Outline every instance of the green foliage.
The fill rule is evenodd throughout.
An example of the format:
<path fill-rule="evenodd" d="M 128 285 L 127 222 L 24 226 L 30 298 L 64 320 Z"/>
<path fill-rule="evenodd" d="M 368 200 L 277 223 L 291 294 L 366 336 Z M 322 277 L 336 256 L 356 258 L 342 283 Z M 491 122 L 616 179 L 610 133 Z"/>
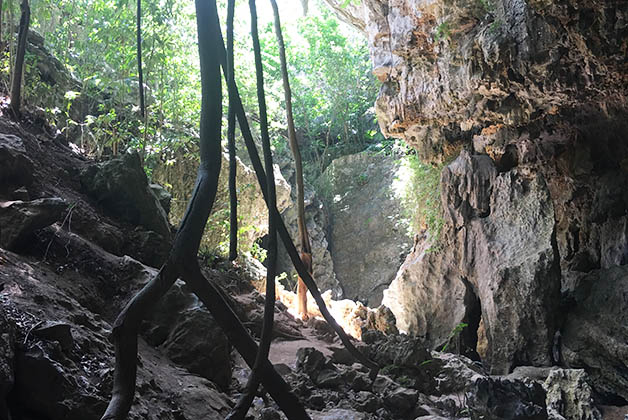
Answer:
<path fill-rule="evenodd" d="M 201 97 L 194 3 L 182 0 L 143 0 L 142 34 L 143 66 L 148 119 L 144 122 L 139 112 L 135 22 L 136 2 L 131 0 L 31 0 L 32 19 L 31 28 L 43 35 L 44 47 L 59 59 L 46 58 L 40 63 L 36 53 L 26 57 L 24 99 L 30 107 L 42 110 L 53 132 L 81 146 L 84 151 L 97 157 L 128 148 L 142 149 L 145 137 L 148 143 L 144 164 L 148 175 L 184 154 L 188 156 L 196 154 Z M 294 105 L 294 116 L 305 166 L 305 175 L 324 194 L 331 195 L 331 186 L 321 175 L 324 169 L 335 157 L 360 151 L 370 145 L 386 143 L 377 128 L 372 111 L 378 88 L 372 73 L 366 40 L 343 24 L 320 2 L 313 4 L 307 17 L 283 19 L 284 34 Z M 270 14 L 260 7 L 260 40 L 264 61 L 265 87 L 273 149 L 276 154 L 288 156 L 284 99 L 277 44 Z M 253 122 L 259 120 L 247 0 L 238 0 L 236 4 L 235 73 L 245 110 Z M 228 229 L 224 221 L 228 219 L 219 205 L 206 228 L 219 239 L 217 249 L 226 248 Z M 0 59 L 0 76 L 5 85 L 9 85 L 12 53 L 10 48 Z M 42 68 L 52 64 L 64 78 L 61 82 L 48 80 Z M 19 2 L 4 2 L 4 11 L 11 10 L 14 22 L 19 15 Z M 263 256 L 261 248 L 241 242 L 247 251 Z M 241 226 L 238 235 L 251 237 L 252 226 Z M 182 204 L 186 199 L 187 190 L 175 195 Z M 282 18 L 291 3 L 282 2 Z M 219 12 L 225 13 L 224 1 L 219 1 Z M 227 94 L 222 100 L 226 118 Z M 254 136 L 258 128 L 252 123 Z"/>
<path fill-rule="evenodd" d="M 470 12 L 476 19 L 480 20 L 484 19 L 487 15 L 494 16 L 496 9 L 495 0 L 473 0 L 470 5 Z"/>
<path fill-rule="evenodd" d="M 447 341 L 443 346 L 441 350 L 441 352 L 445 352 L 450 344 L 452 339 L 458 336 L 468 325 L 467 323 L 461 322 L 453 328 L 448 337 Z"/>
<path fill-rule="evenodd" d="M 346 8 L 349 4 L 356 6 L 358 6 L 361 4 L 361 0 L 344 0 L 344 1 L 341 5 L 342 8 Z"/>
<path fill-rule="evenodd" d="M 451 29 L 448 21 L 444 21 L 436 27 L 435 33 L 434 36 L 434 40 L 438 42 L 439 41 L 445 39 L 449 37 L 451 33 Z"/>
<path fill-rule="evenodd" d="M 321 9 L 319 14 L 300 19 L 297 26 L 298 33 L 303 37 L 300 48 L 292 48 L 288 45 L 291 79 L 294 95 L 294 109 L 295 123 L 304 139 L 302 152 L 304 159 L 315 164 L 318 171 L 314 175 L 318 175 L 335 157 L 363 150 L 373 139 L 377 130 L 369 110 L 374 102 L 377 94 L 377 84 L 372 76 L 367 46 L 363 39 L 344 34 L 337 19 L 326 9 Z"/>
<path fill-rule="evenodd" d="M 433 244 L 432 251 L 438 248 L 438 241 L 444 222 L 442 215 L 442 208 L 440 196 L 440 174 L 443 166 L 434 166 L 423 163 L 414 152 L 410 152 L 404 159 L 403 163 L 410 172 L 409 186 L 406 190 L 403 198 L 404 210 L 407 216 L 410 220 L 410 224 L 413 232 L 419 232 L 426 231 Z"/>
<path fill-rule="evenodd" d="M 124 146 L 140 147 L 145 130 L 152 145 L 149 152 L 161 149 L 173 140 L 166 136 L 172 127 L 196 129 L 200 102 L 200 88 L 193 6 L 184 1 L 168 0 L 145 0 L 143 22 L 144 79 L 147 92 L 148 124 L 141 120 L 137 105 L 138 99 L 135 28 L 135 2 L 131 0 L 32 0 L 32 28 L 43 35 L 45 45 L 76 78 L 83 81 L 81 92 L 84 101 L 81 112 L 55 112 L 55 106 L 41 102 L 55 87 L 37 80 L 27 80 L 26 87 L 32 86 L 31 102 L 47 109 L 53 125 L 60 130 L 73 125 L 73 136 L 79 132 L 83 141 L 95 140 L 87 145 L 87 151 L 102 153 L 103 148 L 117 141 Z M 105 141 L 96 134 L 86 135 L 84 129 L 95 125 L 100 133 L 117 137 Z"/>

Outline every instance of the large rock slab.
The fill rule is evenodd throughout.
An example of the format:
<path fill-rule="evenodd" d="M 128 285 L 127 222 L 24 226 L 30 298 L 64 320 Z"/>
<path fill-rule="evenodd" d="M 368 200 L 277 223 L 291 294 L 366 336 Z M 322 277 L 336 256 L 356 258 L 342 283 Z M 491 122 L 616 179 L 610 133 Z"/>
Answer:
<path fill-rule="evenodd" d="M 580 280 L 573 295 L 573 308 L 568 315 L 562 334 L 562 355 L 565 364 L 572 368 L 582 368 L 586 370 L 591 379 L 591 383 L 597 392 L 610 402 L 614 402 L 617 396 L 628 401 L 628 266 L 620 266 L 604 270 L 596 270 L 585 276 Z"/>
<path fill-rule="evenodd" d="M 170 228 L 165 211 L 154 194 L 150 189 L 146 175 L 143 171 L 138 153 L 127 153 L 121 156 L 102 163 L 92 165 L 81 171 L 80 176 L 81 185 L 85 192 L 93 198 L 101 205 L 118 217 L 134 225 L 140 225 L 165 237 L 170 238 Z"/>
<path fill-rule="evenodd" d="M 13 419 L 45 418 L 51 420 L 98 420 L 102 416 L 111 393 L 115 358 L 113 344 L 110 340 L 111 321 L 132 292 L 139 288 L 142 266 L 136 262 L 106 254 L 109 259 L 100 263 L 99 270 L 91 275 L 83 270 L 68 275 L 40 262 L 0 249 L 0 284 L 5 285 L 0 292 L 0 401 L 9 403 Z M 181 419 L 224 418 L 230 409 L 229 397 L 218 390 L 213 383 L 177 366 L 167 357 L 140 338 L 139 345 L 136 399 L 128 416 L 129 420 L 157 419 L 174 420 Z M 89 286 L 96 283 L 106 283 L 117 291 L 115 295 Z M 50 331 L 49 326 L 71 325 L 71 341 L 66 327 L 54 327 L 56 331 Z M 8 401 L 3 398 L 10 383 L 12 388 Z M 83 246 L 82 252 L 91 253 L 92 249 Z M 130 276 L 124 273 L 128 270 L 134 273 Z M 106 281 L 101 278 L 106 271 Z M 78 250 L 71 248 L 74 255 Z"/>
<path fill-rule="evenodd" d="M 194 294 L 192 294 L 182 282 L 178 281 L 159 302 L 144 328 L 146 338 L 149 344 L 158 347 L 174 362 L 193 373 L 212 381 L 223 389 L 227 389 L 231 381 L 230 345 L 226 336 L 211 315 Z"/>
<path fill-rule="evenodd" d="M 19 137 L 8 134 L 0 134 L 0 193 L 6 193 L 10 192 L 15 188 L 24 186 L 28 187 L 33 181 L 34 164 L 28 156 L 23 142 Z"/>
<path fill-rule="evenodd" d="M 332 256 L 337 277 L 342 286 L 346 298 L 362 301 L 372 307 L 378 306 L 381 302 L 383 290 L 394 279 L 398 269 L 412 244 L 408 218 L 404 215 L 401 188 L 395 188 L 395 179 L 400 177 L 401 161 L 398 157 L 366 152 L 344 156 L 334 160 L 324 173 L 330 183 L 332 202 L 330 207 L 331 227 L 331 244 Z"/>
<path fill-rule="evenodd" d="M 46 227 L 58 221 L 68 206 L 65 201 L 59 198 L 45 198 L 31 201 L 18 201 L 0 202 L 0 246 L 6 249 L 15 250 L 26 245 L 35 231 Z"/>

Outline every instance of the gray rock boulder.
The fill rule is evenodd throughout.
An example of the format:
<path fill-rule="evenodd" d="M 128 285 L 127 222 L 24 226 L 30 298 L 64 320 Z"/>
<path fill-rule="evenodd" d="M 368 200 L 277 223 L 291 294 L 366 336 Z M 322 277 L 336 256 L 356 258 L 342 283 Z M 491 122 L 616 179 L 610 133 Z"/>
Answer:
<path fill-rule="evenodd" d="M 602 416 L 598 409 L 593 405 L 593 392 L 589 383 L 589 379 L 585 371 L 581 369 L 553 369 L 549 374 L 543 385 L 547 393 L 546 400 L 548 412 L 552 418 L 560 418 L 580 420 L 601 420 Z"/>
<path fill-rule="evenodd" d="M 46 198 L 30 201 L 18 201 L 0 202 L 0 247 L 12 250 L 16 250 L 25 245 L 35 231 L 46 227 L 58 221 L 62 216 L 63 212 L 67 209 L 67 205 L 65 201 L 59 198 Z"/>
<path fill-rule="evenodd" d="M 573 308 L 568 315 L 562 334 L 562 356 L 564 364 L 572 368 L 584 368 L 591 379 L 591 384 L 602 397 L 612 401 L 618 396 L 628 401 L 628 369 L 626 368 L 628 359 L 628 305 L 628 266 L 619 266 L 608 269 L 594 271 L 580 279 L 573 295 Z"/>
<path fill-rule="evenodd" d="M 164 187 L 160 185 L 152 182 L 149 186 L 151 190 L 160 203 L 166 214 L 169 214 L 171 206 L 172 196 Z"/>
<path fill-rule="evenodd" d="M 394 188 L 394 181 L 399 175 L 401 168 L 401 161 L 397 157 L 371 153 L 367 151 L 356 154 L 344 156 L 334 160 L 326 170 L 324 174 L 332 186 L 330 214 L 331 220 L 331 244 L 332 256 L 337 277 L 343 288 L 345 297 L 367 303 L 373 308 L 381 303 L 383 291 L 394 278 L 405 256 L 411 247 L 412 241 L 409 231 L 409 221 L 404 215 L 402 204 L 402 192 Z"/>
<path fill-rule="evenodd" d="M 33 181 L 34 166 L 32 161 L 28 156 L 23 141 L 19 138 L 13 135 L 5 134 L 0 134 L 0 193 L 11 193 L 13 189 L 25 186 L 27 187 L 31 185 Z"/>
<path fill-rule="evenodd" d="M 231 379 L 230 345 L 226 336 L 208 311 L 188 289 L 182 282 L 178 281 L 158 303 L 153 314 L 143 326 L 144 335 L 149 344 L 157 347 L 174 362 L 191 372 L 212 381 L 222 388 L 228 389 Z"/>
<path fill-rule="evenodd" d="M 467 405 L 472 418 L 479 418 L 513 420 L 543 420 L 548 419 L 545 400 L 545 392 L 539 383 L 525 383 L 518 381 L 512 381 L 494 378 L 481 378 L 474 382 L 466 393 Z"/>
<path fill-rule="evenodd" d="M 146 175 L 141 166 L 138 153 L 127 153 L 121 156 L 102 163 L 89 166 L 80 173 L 80 179 L 83 190 L 101 205 L 116 216 L 134 225 L 140 225 L 165 237 L 170 238 L 170 229 L 166 213 L 156 197 L 150 189 Z"/>

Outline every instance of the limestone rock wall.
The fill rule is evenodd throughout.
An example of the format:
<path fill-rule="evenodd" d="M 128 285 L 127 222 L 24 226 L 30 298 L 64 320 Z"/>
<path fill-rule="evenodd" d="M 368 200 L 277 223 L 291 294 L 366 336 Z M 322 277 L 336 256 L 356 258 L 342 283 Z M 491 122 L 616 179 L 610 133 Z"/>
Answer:
<path fill-rule="evenodd" d="M 353 14 L 367 34 L 375 76 L 383 83 L 375 106 L 383 133 L 401 138 L 414 147 L 424 160 L 437 163 L 460 156 L 443 170 L 441 181 L 444 225 L 438 252 L 426 252 L 432 245 L 419 240 L 383 299 L 390 304 L 402 329 L 425 338 L 431 346 L 441 345 L 460 321 L 470 324 L 459 343 L 463 350 L 477 350 L 495 373 L 505 372 L 518 365 L 559 363 L 586 369 L 596 380 L 595 389 L 612 400 L 611 394 L 625 399 L 627 370 L 618 363 L 606 360 L 597 365 L 587 351 L 606 355 L 609 342 L 626 341 L 624 328 L 607 334 L 601 320 L 617 318 L 595 288 L 581 288 L 583 275 L 591 282 L 602 281 L 603 276 L 590 274 L 628 264 L 628 64 L 628 2 L 526 0 L 364 0 Z M 615 290 L 623 290 L 628 279 L 621 271 L 611 271 Z M 603 330 L 603 334 L 578 330 L 586 318 L 588 331 Z M 586 347 L 575 345 L 585 339 Z"/>

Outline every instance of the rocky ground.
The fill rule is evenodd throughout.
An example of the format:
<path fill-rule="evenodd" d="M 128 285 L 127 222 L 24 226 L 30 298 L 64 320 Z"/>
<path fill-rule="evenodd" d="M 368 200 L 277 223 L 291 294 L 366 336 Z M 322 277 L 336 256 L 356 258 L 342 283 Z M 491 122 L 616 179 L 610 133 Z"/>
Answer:
<path fill-rule="evenodd" d="M 0 121 L 0 328 L 0 419 L 23 420 L 98 419 L 103 412 L 112 386 L 113 348 L 108 338 L 113 320 L 125 302 L 155 274 L 155 268 L 166 255 L 172 232 L 166 218 L 167 196 L 155 186 L 150 187 L 135 155 L 126 155 L 101 163 L 92 162 L 27 122 L 20 126 L 1 116 Z M 379 376 L 372 381 L 363 367 L 354 363 L 323 321 L 313 318 L 305 325 L 291 317 L 279 302 L 272 360 L 315 419 L 518 418 L 599 419 L 603 410 L 596 406 L 589 376 L 581 369 L 520 369 L 508 377 L 489 376 L 482 364 L 458 355 L 427 350 L 423 339 L 365 329 L 359 347 L 383 367 Z M 210 314 L 179 281 L 159 304 L 142 329 L 136 398 L 129 419 L 180 419 L 224 418 L 240 393 L 248 371 Z M 255 336 L 260 333 L 263 298 L 252 286 L 251 270 L 216 260 L 205 262 L 207 276 L 226 290 L 239 316 Z M 272 401 L 260 396 L 250 414 L 253 418 L 270 419 L 283 418 Z M 379 327 L 390 332 L 389 325 Z"/>

